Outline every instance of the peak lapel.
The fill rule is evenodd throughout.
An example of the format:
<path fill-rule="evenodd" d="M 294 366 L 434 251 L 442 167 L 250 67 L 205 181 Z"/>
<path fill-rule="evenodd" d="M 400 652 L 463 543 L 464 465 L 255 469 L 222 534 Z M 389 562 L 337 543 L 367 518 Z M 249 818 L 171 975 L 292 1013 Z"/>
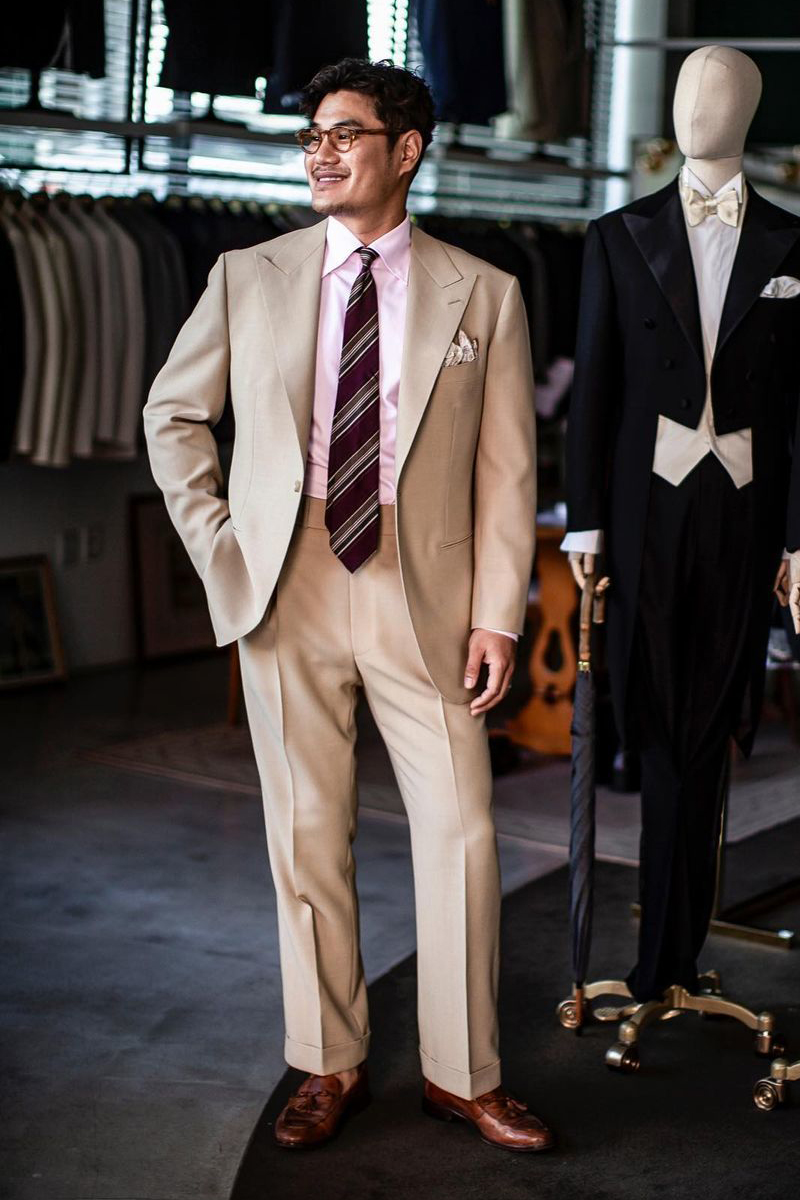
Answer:
<path fill-rule="evenodd" d="M 795 223 L 791 214 L 785 214 L 786 223 L 780 223 L 781 211 L 763 200 L 748 184 L 748 193 L 741 233 L 722 312 L 716 350 L 717 355 L 728 338 L 753 305 L 783 259 L 791 249 L 800 235 L 800 226 Z"/>
<path fill-rule="evenodd" d="M 279 371 L 295 422 L 300 450 L 305 460 L 313 405 L 321 284 L 327 221 L 322 222 L 291 235 L 271 252 L 270 242 L 255 251 L 255 258 L 261 293 L 272 332 L 274 349 Z"/>
<path fill-rule="evenodd" d="M 668 186 L 665 202 L 653 216 L 630 213 L 624 214 L 623 219 L 628 230 L 660 287 L 689 343 L 703 364 L 704 358 L 695 278 L 678 188 L 677 184 Z"/>
<path fill-rule="evenodd" d="M 396 451 L 396 479 L 400 475 L 426 408 L 437 377 L 450 344 L 457 334 L 462 317 L 470 297 L 476 276 L 462 276 L 442 244 L 414 226 L 412 230 L 412 247 L 397 418 Z"/>

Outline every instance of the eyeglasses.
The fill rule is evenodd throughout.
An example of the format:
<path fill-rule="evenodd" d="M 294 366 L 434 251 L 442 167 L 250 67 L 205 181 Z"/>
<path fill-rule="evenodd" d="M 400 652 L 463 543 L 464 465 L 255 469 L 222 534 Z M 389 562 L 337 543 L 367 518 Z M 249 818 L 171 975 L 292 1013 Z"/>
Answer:
<path fill-rule="evenodd" d="M 314 128 L 307 128 L 296 132 L 295 137 L 302 150 L 307 154 L 313 154 L 319 151 L 325 138 L 328 137 L 332 146 L 337 152 L 345 153 L 350 151 L 354 142 L 359 136 L 383 134 L 388 135 L 393 131 L 384 128 L 368 129 L 343 126 L 337 126 L 326 130 Z"/>

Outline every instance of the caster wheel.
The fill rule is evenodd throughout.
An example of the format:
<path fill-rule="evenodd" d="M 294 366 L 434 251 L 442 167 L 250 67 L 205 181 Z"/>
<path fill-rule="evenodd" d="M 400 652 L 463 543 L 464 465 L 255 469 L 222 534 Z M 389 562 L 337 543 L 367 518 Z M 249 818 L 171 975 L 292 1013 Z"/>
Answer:
<path fill-rule="evenodd" d="M 580 1029 L 580 1022 L 578 1016 L 576 1002 L 572 999 L 566 999 L 557 1007 L 557 1016 L 562 1027 L 576 1031 Z"/>
<path fill-rule="evenodd" d="M 634 1045 L 627 1045 L 621 1042 L 617 1042 L 608 1049 L 605 1058 L 606 1064 L 610 1069 L 619 1071 L 623 1073 L 630 1074 L 637 1072 L 640 1067 L 640 1060 L 638 1047 Z"/>
<path fill-rule="evenodd" d="M 782 1092 L 779 1084 L 769 1079 L 762 1079 L 754 1086 L 753 1097 L 756 1107 L 763 1111 L 771 1111 L 781 1104 L 783 1099 Z"/>

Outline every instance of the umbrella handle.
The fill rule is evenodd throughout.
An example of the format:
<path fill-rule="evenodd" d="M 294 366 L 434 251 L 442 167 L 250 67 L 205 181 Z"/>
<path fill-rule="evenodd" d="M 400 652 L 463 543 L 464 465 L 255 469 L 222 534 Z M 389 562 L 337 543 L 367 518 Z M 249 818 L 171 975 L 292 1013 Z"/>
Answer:
<path fill-rule="evenodd" d="M 593 607 L 594 603 L 596 578 L 594 573 L 590 573 L 585 576 L 585 580 L 581 596 L 579 626 L 579 638 L 578 669 L 582 671 L 589 671 L 591 663 L 591 634 Z"/>

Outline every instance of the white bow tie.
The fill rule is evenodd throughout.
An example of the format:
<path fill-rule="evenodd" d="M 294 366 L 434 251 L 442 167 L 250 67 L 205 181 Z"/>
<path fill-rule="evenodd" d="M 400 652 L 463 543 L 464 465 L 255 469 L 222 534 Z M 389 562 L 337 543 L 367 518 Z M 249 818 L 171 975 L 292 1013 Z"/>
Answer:
<path fill-rule="evenodd" d="M 737 227 L 739 218 L 740 204 L 738 195 L 735 189 L 730 189 L 720 196 L 705 197 L 687 184 L 680 189 L 689 225 L 693 227 L 703 222 L 707 216 L 716 215 L 724 223 L 730 226 Z"/>

